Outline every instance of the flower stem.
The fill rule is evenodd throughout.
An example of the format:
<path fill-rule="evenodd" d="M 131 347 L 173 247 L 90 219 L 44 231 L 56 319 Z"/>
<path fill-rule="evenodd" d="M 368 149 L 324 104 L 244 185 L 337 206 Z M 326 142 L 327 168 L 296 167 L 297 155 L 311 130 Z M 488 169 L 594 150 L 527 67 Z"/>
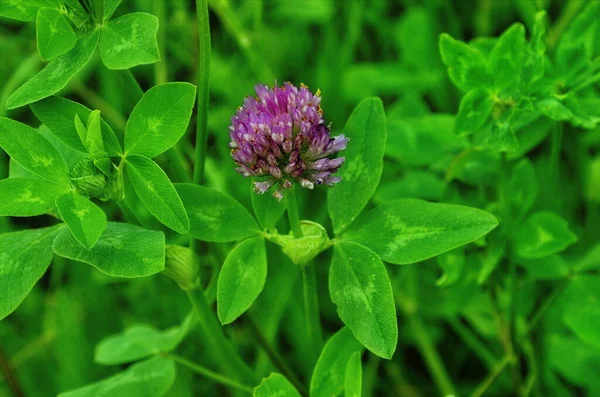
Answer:
<path fill-rule="evenodd" d="M 303 288 L 303 295 L 305 319 L 310 346 L 312 350 L 311 354 L 311 358 L 315 363 L 322 345 L 322 334 L 320 322 L 320 318 L 318 298 L 315 269 L 312 260 L 310 262 L 301 267 Z M 295 186 L 293 186 L 285 191 L 285 197 L 290 227 L 295 238 L 299 238 L 303 236 L 299 216 L 295 190 Z"/>
<path fill-rule="evenodd" d="M 243 392 L 252 394 L 252 387 L 240 383 L 235 380 L 222 375 L 202 366 L 177 355 L 171 354 L 167 354 L 164 356 L 170 359 L 213 381 Z"/>
<path fill-rule="evenodd" d="M 222 329 L 210 307 L 203 292 L 199 287 L 186 292 L 191 303 L 199 318 L 199 322 L 202 339 L 205 343 L 205 346 L 208 347 L 218 365 L 224 372 L 229 374 L 244 382 L 251 384 L 255 384 L 257 380 L 255 375 L 248 365 L 244 362 L 223 334 Z"/>
<path fill-rule="evenodd" d="M 208 8 L 208 0 L 196 0 L 199 35 L 199 52 L 198 75 L 198 87 L 197 122 L 194 163 L 193 182 L 198 184 L 202 184 L 204 179 L 205 164 L 207 147 L 207 140 L 209 97 L 210 64 L 211 60 L 211 43 Z"/>

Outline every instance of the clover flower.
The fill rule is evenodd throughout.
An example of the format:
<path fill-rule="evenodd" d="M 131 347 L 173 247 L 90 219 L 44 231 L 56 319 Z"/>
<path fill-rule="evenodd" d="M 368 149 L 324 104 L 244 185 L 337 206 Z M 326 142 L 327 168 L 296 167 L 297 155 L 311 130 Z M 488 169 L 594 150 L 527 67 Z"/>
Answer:
<path fill-rule="evenodd" d="M 349 139 L 342 134 L 335 137 L 330 137 L 330 126 L 325 124 L 320 104 L 321 99 L 319 90 L 314 95 L 303 83 L 299 88 L 287 82 L 283 86 L 270 89 L 265 85 L 255 85 L 256 97 L 248 96 L 231 120 L 230 132 L 231 142 L 231 155 L 238 166 L 237 171 L 246 177 L 256 176 L 263 178 L 254 184 L 255 191 L 260 194 L 267 192 L 275 184 L 276 188 L 273 196 L 279 200 L 283 197 L 283 190 L 292 187 L 294 183 L 310 189 L 322 184 L 332 186 L 340 181 L 341 177 L 333 175 L 344 162 L 344 157 L 330 158 L 330 156 L 346 148 Z"/>

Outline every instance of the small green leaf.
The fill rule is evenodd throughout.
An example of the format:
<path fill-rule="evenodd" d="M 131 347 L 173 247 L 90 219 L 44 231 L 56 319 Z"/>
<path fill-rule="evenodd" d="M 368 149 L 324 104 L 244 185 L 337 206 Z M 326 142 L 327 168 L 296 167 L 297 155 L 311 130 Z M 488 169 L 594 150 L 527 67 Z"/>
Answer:
<path fill-rule="evenodd" d="M 59 185 L 39 179 L 33 178 L 12 178 L 0 180 L 0 196 L 2 199 L 0 202 L 0 216 L 28 217 L 46 214 L 55 209 L 55 199 L 66 192 L 68 188 L 65 186 Z"/>
<path fill-rule="evenodd" d="M 75 122 L 77 116 L 82 123 L 88 124 L 92 111 L 86 107 L 76 102 L 60 97 L 52 96 L 38 102 L 31 104 L 31 109 L 39 120 L 55 135 L 63 142 L 72 148 L 83 152 L 87 152 L 80 135 L 77 130 Z M 114 157 L 121 156 L 123 152 L 119 140 L 111 128 L 105 121 L 101 119 L 101 127 L 102 139 L 106 151 L 109 156 Z"/>
<path fill-rule="evenodd" d="M 43 7 L 47 7 L 52 5 L 49 1 L 45 0 L 0 0 L 0 16 L 21 21 L 28 22 L 35 21 L 39 10 Z"/>
<path fill-rule="evenodd" d="M 398 337 L 398 330 L 395 305 L 391 284 L 384 265 L 379 257 L 367 248 L 359 244 L 341 241 L 335 245 L 329 276 L 329 288 L 332 300 L 336 304 L 338 314 L 342 320 L 350 329 L 356 339 L 372 352 L 384 358 L 390 359 L 396 348 Z"/>
<path fill-rule="evenodd" d="M 382 172 L 386 140 L 386 120 L 382 101 L 378 98 L 366 98 L 353 111 L 344 128 L 344 133 L 350 140 L 347 148 L 343 153 L 347 160 L 337 173 L 343 180 L 333 188 L 328 190 L 328 209 L 336 234 L 350 225 L 366 206 L 378 186 Z"/>
<path fill-rule="evenodd" d="M 328 246 L 329 240 L 326 229 L 322 225 L 308 221 L 301 221 L 301 228 L 304 236 L 298 238 L 294 237 L 292 232 L 288 235 L 268 235 L 269 239 L 282 247 L 284 252 L 295 265 L 305 265 L 325 250 Z"/>
<path fill-rule="evenodd" d="M 489 56 L 489 70 L 493 78 L 495 88 L 499 89 L 503 89 L 519 83 L 525 57 L 527 46 L 525 38 L 525 29 L 523 25 L 519 23 L 515 23 L 508 28 L 499 38 L 496 43 Z"/>
<path fill-rule="evenodd" d="M 71 231 L 76 240 L 86 248 L 93 248 L 96 242 L 107 226 L 107 221 L 105 212 L 88 199 L 73 191 L 70 191 L 56 198 L 55 203 L 61 217 Z"/>
<path fill-rule="evenodd" d="M 479 88 L 469 91 L 463 98 L 460 105 L 459 111 L 456 118 L 455 131 L 458 135 L 466 135 L 475 132 L 485 124 L 491 114 L 494 102 L 491 96 L 487 90 Z"/>
<path fill-rule="evenodd" d="M 38 50 L 43 60 L 50 60 L 65 53 L 74 47 L 77 42 L 77 37 L 70 24 L 61 11 L 53 8 L 41 8 L 37 14 L 36 25 L 36 38 Z"/>
<path fill-rule="evenodd" d="M 535 108 L 545 115 L 553 120 L 558 121 L 566 121 L 572 119 L 574 116 L 570 109 L 564 106 L 560 101 L 553 97 L 549 98 L 543 99 L 535 103 Z"/>
<path fill-rule="evenodd" d="M 441 57 L 444 63 L 448 68 L 448 74 L 453 83 L 459 88 L 464 91 L 469 91 L 476 88 L 486 88 L 491 80 L 487 71 L 486 59 L 482 53 L 466 43 L 454 39 L 445 33 L 440 36 L 439 44 Z"/>
<path fill-rule="evenodd" d="M 53 256 L 52 249 L 52 242 L 62 225 L 57 225 L 52 227 L 0 234 L 0 271 L 0 321 L 16 309 L 29 293 L 38 280 L 42 277 L 49 265 Z"/>
<path fill-rule="evenodd" d="M 127 154 L 137 154 L 152 158 L 172 147 L 184 134 L 189 123 L 195 101 L 196 87 L 188 83 L 166 83 L 154 87 L 147 91 L 134 109 L 127 123 L 125 135 L 125 150 Z"/>
<path fill-rule="evenodd" d="M 521 257 L 526 258 L 540 258 L 561 252 L 578 240 L 577 236 L 569 229 L 568 222 L 555 213 L 542 211 L 534 213 L 530 216 L 522 223 L 513 237 L 513 242 L 516 253 Z"/>
<path fill-rule="evenodd" d="M 175 380 L 176 372 L 175 364 L 171 360 L 161 357 L 156 357 L 135 364 L 129 367 L 124 371 L 103 380 L 78 389 L 59 394 L 59 397 L 112 397 L 116 396 L 139 397 L 160 397 L 165 395 L 172 386 Z"/>
<path fill-rule="evenodd" d="M 106 228 L 92 249 L 87 249 L 79 246 L 72 234 L 66 229 L 59 233 L 53 245 L 54 252 L 60 256 L 90 264 L 102 272 L 115 277 L 133 278 L 150 276 L 163 270 L 165 261 L 165 238 L 163 232 L 148 230 L 130 224 L 109 222 Z"/>
<path fill-rule="evenodd" d="M 570 267 L 562 257 L 558 255 L 552 255 L 534 259 L 523 259 L 518 263 L 526 269 L 529 276 L 537 280 L 544 280 L 565 279 L 570 273 Z"/>
<path fill-rule="evenodd" d="M 361 397 L 362 393 L 362 373 L 361 352 L 355 352 L 350 358 L 348 362 L 346 367 L 345 378 L 345 386 L 344 384 L 345 397 Z"/>
<path fill-rule="evenodd" d="M 148 357 L 154 355 L 171 352 L 180 342 L 183 336 L 182 329 L 178 326 L 162 331 L 151 326 L 142 324 L 132 326 L 120 333 L 106 337 L 97 345 L 94 356 L 94 361 L 100 364 L 107 365 L 114 365 L 137 361 Z"/>
<path fill-rule="evenodd" d="M 103 18 L 104 22 L 108 21 L 112 16 L 120 4 L 122 0 L 103 0 Z"/>
<path fill-rule="evenodd" d="M 328 340 L 320 356 L 314 369 L 310 384 L 310 397 L 328 397 L 340 395 L 344 389 L 346 368 L 349 360 L 356 352 L 362 352 L 362 346 L 352 335 L 349 329 L 344 327 Z"/>
<path fill-rule="evenodd" d="M 510 186 L 510 201 L 514 222 L 520 222 L 528 213 L 533 206 L 537 197 L 538 191 L 538 183 L 534 167 L 528 158 L 524 158 L 514 166 L 511 173 Z"/>
<path fill-rule="evenodd" d="M 265 243 L 261 237 L 253 237 L 238 244 L 229 254 L 225 260 L 218 278 L 217 303 L 218 315 L 222 324 L 227 324 L 232 322 L 249 309 L 264 287 L 267 274 L 267 263 Z"/>
<path fill-rule="evenodd" d="M 379 255 L 383 260 L 395 264 L 408 264 L 422 261 L 476 240 L 487 234 L 499 224 L 494 216 L 482 210 L 465 206 L 449 204 L 429 203 L 425 201 L 412 199 L 400 199 L 385 203 L 361 216 L 353 226 L 344 235 L 345 239 L 359 243 L 369 248 Z"/>
<path fill-rule="evenodd" d="M 544 76 L 544 68 L 546 47 L 544 43 L 545 27 L 544 20 L 546 15 L 545 11 L 540 11 L 535 16 L 535 20 L 532 34 L 525 60 L 523 71 L 523 79 L 524 83 L 529 84 L 538 80 Z"/>
<path fill-rule="evenodd" d="M 190 222 L 183 204 L 177 192 L 168 177 L 160 167 L 152 160 L 143 156 L 133 155 L 126 158 L 126 172 L 137 194 L 142 202 L 153 216 L 166 226 L 181 234 L 185 234 L 189 232 L 190 228 Z"/>
<path fill-rule="evenodd" d="M 121 16 L 104 24 L 101 33 L 99 48 L 101 57 L 103 62 L 109 69 L 118 70 L 122 70 L 145 64 L 150 64 L 159 61 L 160 59 L 157 41 L 157 35 L 159 24 L 158 18 L 150 14 L 140 12 L 136 12 Z"/>
<path fill-rule="evenodd" d="M 79 39 L 76 45 L 68 52 L 54 59 L 40 72 L 16 90 L 6 101 L 6 107 L 9 109 L 17 108 L 43 99 L 56 93 L 65 87 L 74 75 L 78 73 L 90 60 L 97 46 L 99 35 L 98 30 L 94 31 Z"/>
<path fill-rule="evenodd" d="M 291 383 L 282 375 L 277 373 L 272 373 L 267 377 L 262 379 L 261 384 L 253 389 L 253 397 L 299 397 L 301 396 Z"/>
<path fill-rule="evenodd" d="M 11 158 L 28 171 L 48 181 L 57 183 L 62 185 L 69 186 L 70 182 L 68 175 L 68 169 L 63 159 L 53 146 L 46 138 L 30 127 L 24 124 L 5 118 L 0 118 L 0 146 L 8 153 Z"/>
<path fill-rule="evenodd" d="M 261 226 L 264 230 L 274 227 L 286 210 L 285 201 L 283 200 L 279 201 L 274 199 L 271 194 L 255 194 L 253 184 L 251 184 L 251 199 L 254 212 Z"/>
<path fill-rule="evenodd" d="M 199 240 L 213 242 L 222 242 L 239 241 L 260 233 L 260 228 L 254 219 L 242 205 L 230 196 L 213 189 L 197 185 L 180 183 L 175 185 L 190 219 L 190 235 Z"/>

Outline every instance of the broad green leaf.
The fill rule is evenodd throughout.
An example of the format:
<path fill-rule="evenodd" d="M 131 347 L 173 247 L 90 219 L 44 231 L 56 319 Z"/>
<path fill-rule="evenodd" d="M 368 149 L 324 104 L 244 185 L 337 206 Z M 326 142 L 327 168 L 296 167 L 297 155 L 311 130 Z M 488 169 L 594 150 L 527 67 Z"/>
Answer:
<path fill-rule="evenodd" d="M 297 239 L 291 231 L 289 235 L 267 235 L 268 239 L 283 247 L 283 251 L 290 259 L 294 264 L 303 266 L 307 264 L 327 248 L 329 243 L 329 240 L 326 229 L 321 225 L 310 221 L 301 221 L 301 228 L 304 235 Z"/>
<path fill-rule="evenodd" d="M 160 167 L 152 160 L 143 156 L 133 155 L 126 158 L 126 172 L 139 198 L 149 211 L 153 215 L 163 224 L 181 234 L 185 234 L 189 232 L 190 228 L 190 222 L 183 204 L 177 192 L 168 177 Z"/>
<path fill-rule="evenodd" d="M 579 339 L 591 346 L 598 348 L 600 347 L 600 278 L 596 275 L 577 275 L 571 279 L 569 284 L 564 292 L 562 297 L 564 308 L 563 315 L 563 319 L 565 323 Z"/>
<path fill-rule="evenodd" d="M 408 165 L 421 166 L 437 161 L 442 157 L 464 148 L 468 147 L 468 141 L 454 134 L 455 122 L 454 116 L 443 114 L 433 114 L 421 117 L 405 118 L 399 120 L 387 121 L 387 135 L 386 156 L 397 159 Z"/>
<path fill-rule="evenodd" d="M 267 274 L 267 260 L 264 240 L 260 237 L 253 237 L 238 244 L 229 254 L 226 258 L 221 269 L 218 280 L 217 300 L 218 316 L 222 324 L 227 324 L 232 322 L 249 309 L 264 287 Z"/>
<path fill-rule="evenodd" d="M 85 124 L 87 124 L 92 111 L 86 107 L 76 102 L 60 97 L 52 96 L 31 105 L 31 109 L 39 120 L 55 135 L 64 143 L 72 148 L 83 152 L 87 151 L 77 131 L 75 122 L 76 116 Z M 103 142 L 108 155 L 112 157 L 120 156 L 123 152 L 118 139 L 109 125 L 101 119 L 101 129 Z"/>
<path fill-rule="evenodd" d="M 395 264 L 408 264 L 422 261 L 476 240 L 487 234 L 499 224 L 493 215 L 479 209 L 460 205 L 431 203 L 420 200 L 410 199 L 400 199 L 383 204 L 361 216 L 344 235 L 344 239 L 356 242 L 369 248 L 379 255 L 383 260 Z"/>
<path fill-rule="evenodd" d="M 43 7 L 47 7 L 53 5 L 47 0 L 0 0 L 0 16 L 21 21 L 28 22 L 35 21 L 39 10 Z"/>
<path fill-rule="evenodd" d="M 487 69 L 486 60 L 484 56 L 481 52 L 464 42 L 454 39 L 445 33 L 440 36 L 439 45 L 440 52 L 443 62 L 448 68 L 448 73 L 450 78 L 457 87 L 464 91 L 469 91 L 476 88 L 483 88 L 489 85 L 490 79 Z"/>
<path fill-rule="evenodd" d="M 78 389 L 59 394 L 59 397 L 115 397 L 119 396 L 136 397 L 160 397 L 165 395 L 169 390 L 175 381 L 176 371 L 174 362 L 168 359 L 161 357 L 156 357 L 135 364 L 129 367 L 124 371 L 103 380 Z"/>
<path fill-rule="evenodd" d="M 344 327 L 329 339 L 323 349 L 315 367 L 313 373 L 310 383 L 310 397 L 328 397 L 341 395 L 344 389 L 346 368 L 349 360 L 356 352 L 362 352 L 362 346 L 352 335 L 349 329 Z"/>
<path fill-rule="evenodd" d="M 24 124 L 5 118 L 0 118 L 0 146 L 8 153 L 11 158 L 28 171 L 48 181 L 67 186 L 70 184 L 67 167 L 63 159 L 48 140 L 32 128 Z"/>
<path fill-rule="evenodd" d="M 43 60 L 50 60 L 65 53 L 74 47 L 77 42 L 77 37 L 70 24 L 61 11 L 53 8 L 44 7 L 40 9 L 37 15 L 36 24 L 36 40 L 39 53 Z"/>
<path fill-rule="evenodd" d="M 495 88 L 499 89 L 510 88 L 515 89 L 510 85 L 516 85 L 519 83 L 527 48 L 527 44 L 525 38 L 525 29 L 523 25 L 519 23 L 515 23 L 504 32 L 499 38 L 495 46 L 489 56 L 489 70 L 493 78 Z"/>
<path fill-rule="evenodd" d="M 0 234 L 0 279 L 0 320 L 14 311 L 25 298 L 38 280 L 42 277 L 49 265 L 53 256 L 52 251 L 52 242 L 61 225 L 51 227 Z"/>
<path fill-rule="evenodd" d="M 361 397 L 362 393 L 362 373 L 361 352 L 355 352 L 350 358 L 348 362 L 346 367 L 345 378 L 345 386 L 344 384 L 345 397 Z"/>
<path fill-rule="evenodd" d="M 121 2 L 121 0 L 103 0 L 103 19 L 105 22 L 109 20 L 110 19 Z"/>
<path fill-rule="evenodd" d="M 76 45 L 68 52 L 54 59 L 40 72 L 16 90 L 6 101 L 6 107 L 9 109 L 17 108 L 43 99 L 56 93 L 65 87 L 71 79 L 76 74 L 88 63 L 94 52 L 98 42 L 99 34 L 97 30 L 94 31 L 79 39 Z"/>
<path fill-rule="evenodd" d="M 525 60 L 523 71 L 523 80 L 525 84 L 530 84 L 542 78 L 544 74 L 544 68 L 546 47 L 544 43 L 545 27 L 544 20 L 546 15 L 545 11 L 540 11 L 535 16 L 535 21 Z"/>
<path fill-rule="evenodd" d="M 254 212 L 257 219 L 263 229 L 268 229 L 274 227 L 286 210 L 285 201 L 283 200 L 279 201 L 274 199 L 271 194 L 256 194 L 254 191 L 253 183 L 250 195 Z"/>
<path fill-rule="evenodd" d="M 466 135 L 476 131 L 483 126 L 491 115 L 494 102 L 490 94 L 487 90 L 479 88 L 469 91 L 463 98 L 460 105 L 459 111 L 456 118 L 455 131 L 458 135 Z"/>
<path fill-rule="evenodd" d="M 68 230 L 61 231 L 54 242 L 53 247 L 55 253 L 60 256 L 90 264 L 102 272 L 115 277 L 133 278 L 150 276 L 163 270 L 165 261 L 165 238 L 163 232 L 148 230 L 132 224 L 109 222 L 106 228 L 93 248 L 89 249 L 79 246 L 76 240 Z"/>
<path fill-rule="evenodd" d="M 56 198 L 55 203 L 61 217 L 71 231 L 76 240 L 86 248 L 93 248 L 96 242 L 107 226 L 107 220 L 104 211 L 88 199 L 73 191 L 70 191 Z"/>
<path fill-rule="evenodd" d="M 386 122 L 382 101 L 378 98 L 366 98 L 353 111 L 344 128 L 344 135 L 350 139 L 347 149 L 343 151 L 346 161 L 337 173 L 343 180 L 333 188 L 328 190 L 328 209 L 336 234 L 348 227 L 365 207 L 374 193 L 379 183 L 382 171 L 386 140 Z"/>
<path fill-rule="evenodd" d="M 114 365 L 137 361 L 148 357 L 154 355 L 171 352 L 179 343 L 183 335 L 179 326 L 173 327 L 163 331 L 157 329 L 149 325 L 140 324 L 132 326 L 120 333 L 106 337 L 96 346 L 94 357 L 94 361 L 100 364 L 107 365 Z"/>
<path fill-rule="evenodd" d="M 527 214 L 534 204 L 538 193 L 538 182 L 534 168 L 529 159 L 525 158 L 514 166 L 511 173 L 510 186 L 510 196 L 509 198 L 513 216 L 515 222 L 520 222 Z"/>
<path fill-rule="evenodd" d="M 197 185 L 180 183 L 174 185 L 181 198 L 190 220 L 190 235 L 199 240 L 213 242 L 222 242 L 239 241 L 260 233 L 260 228 L 254 219 L 242 205 L 230 196 L 213 189 Z"/>
<path fill-rule="evenodd" d="M 514 248 L 518 256 L 525 258 L 540 258 L 561 252 L 578 240 L 577 236 L 569 229 L 568 222 L 555 213 L 541 211 L 543 212 L 537 212 L 528 217 L 520 226 L 513 237 Z"/>
<path fill-rule="evenodd" d="M 55 208 L 55 198 L 65 193 L 69 189 L 65 186 L 59 185 L 40 179 L 28 178 L 11 178 L 0 181 L 0 208 L 0 216 L 29 217 L 38 215 L 47 214 Z"/>
<path fill-rule="evenodd" d="M 140 65 L 153 63 L 159 61 L 160 59 L 157 41 L 157 35 L 159 24 L 158 18 L 150 14 L 140 12 L 136 12 L 121 16 L 104 24 L 102 28 L 99 47 L 101 57 L 103 62 L 109 69 L 118 70 L 128 69 Z"/>
<path fill-rule="evenodd" d="M 551 255 L 535 259 L 520 260 L 519 264 L 525 268 L 531 278 L 542 280 L 565 279 L 570 273 L 570 267 L 562 257 L 558 255 Z"/>
<path fill-rule="evenodd" d="M 137 154 L 152 158 L 172 147 L 184 134 L 189 123 L 195 101 L 195 87 L 188 83 L 166 83 L 154 87 L 147 91 L 134 109 L 127 123 L 125 135 L 125 148 L 126 154 Z"/>
<path fill-rule="evenodd" d="M 398 337 L 398 330 L 395 304 L 391 284 L 383 263 L 377 255 L 362 245 L 350 242 L 341 241 L 335 245 L 329 276 L 329 288 L 332 301 L 336 304 L 338 315 L 351 331 L 356 339 L 372 352 L 384 358 L 390 359 L 396 348 Z"/>
<path fill-rule="evenodd" d="M 253 389 L 253 397 L 299 397 L 301 396 L 291 383 L 282 375 L 277 373 L 272 373 L 267 377 L 262 379 L 261 383 Z"/>

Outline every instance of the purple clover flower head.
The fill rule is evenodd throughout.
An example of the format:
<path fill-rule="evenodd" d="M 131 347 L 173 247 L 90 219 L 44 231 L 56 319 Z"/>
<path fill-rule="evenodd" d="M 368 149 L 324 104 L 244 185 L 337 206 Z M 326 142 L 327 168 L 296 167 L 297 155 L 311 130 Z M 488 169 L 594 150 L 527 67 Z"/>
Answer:
<path fill-rule="evenodd" d="M 332 186 L 340 181 L 341 177 L 333 175 L 344 162 L 345 157 L 329 158 L 346 147 L 349 140 L 343 134 L 335 137 L 330 137 L 330 126 L 325 123 L 320 105 L 321 99 L 319 90 L 314 94 L 303 84 L 298 88 L 287 81 L 283 86 L 270 89 L 265 85 L 259 84 L 255 86 L 256 97 L 247 97 L 231 120 L 230 132 L 231 142 L 231 154 L 238 167 L 237 171 L 246 177 L 254 176 L 263 178 L 255 184 L 255 191 L 260 194 L 267 192 L 275 185 L 273 196 L 279 200 L 283 197 L 283 190 L 291 188 L 294 183 L 309 189 L 322 184 Z"/>

